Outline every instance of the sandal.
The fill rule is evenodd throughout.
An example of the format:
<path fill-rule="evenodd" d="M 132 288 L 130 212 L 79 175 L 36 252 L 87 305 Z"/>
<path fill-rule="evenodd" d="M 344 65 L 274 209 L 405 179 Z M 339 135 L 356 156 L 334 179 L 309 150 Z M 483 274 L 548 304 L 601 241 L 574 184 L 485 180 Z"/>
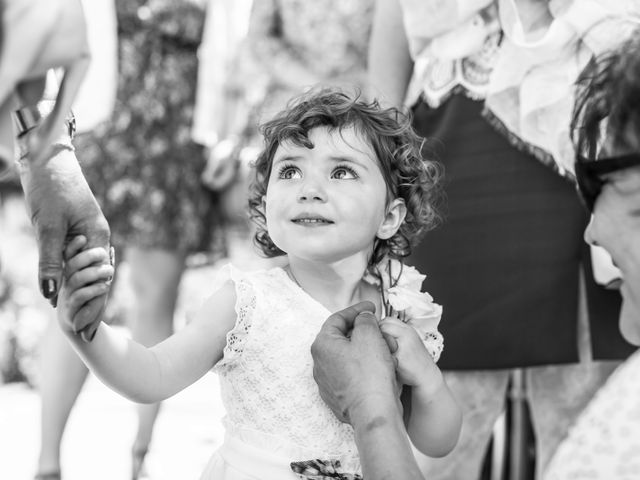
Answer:
<path fill-rule="evenodd" d="M 149 448 L 147 448 L 132 449 L 131 472 L 131 480 L 138 480 L 143 478 L 147 478 L 146 473 L 144 466 L 144 462 Z"/>
<path fill-rule="evenodd" d="M 39 473 L 35 475 L 34 480 L 61 480 L 61 473 L 58 469 L 58 471 L 52 471 L 43 473 Z"/>

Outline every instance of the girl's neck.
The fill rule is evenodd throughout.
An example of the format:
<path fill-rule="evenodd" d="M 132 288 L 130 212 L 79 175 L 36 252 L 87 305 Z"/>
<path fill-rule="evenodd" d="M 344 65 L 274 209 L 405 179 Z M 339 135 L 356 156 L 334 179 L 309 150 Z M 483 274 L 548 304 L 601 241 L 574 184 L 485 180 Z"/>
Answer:
<path fill-rule="evenodd" d="M 352 258 L 333 263 L 316 262 L 289 257 L 289 265 L 285 268 L 294 281 L 313 298 L 332 312 L 337 311 L 364 300 L 373 301 L 379 307 L 377 299 L 372 299 L 372 293 L 368 287 L 362 280 L 367 265 L 366 259 Z"/>

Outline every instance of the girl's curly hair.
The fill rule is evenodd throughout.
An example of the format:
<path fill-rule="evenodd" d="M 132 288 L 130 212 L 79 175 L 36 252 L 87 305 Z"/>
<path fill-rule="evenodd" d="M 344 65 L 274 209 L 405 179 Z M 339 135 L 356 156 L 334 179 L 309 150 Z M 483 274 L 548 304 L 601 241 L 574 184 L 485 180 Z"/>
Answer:
<path fill-rule="evenodd" d="M 626 151 L 640 151 L 640 86 L 640 28 L 637 28 L 628 39 L 615 49 L 607 52 L 592 60 L 579 77 L 577 84 L 578 91 L 571 124 L 571 136 L 577 151 L 591 159 L 595 159 L 597 147 L 605 138 L 619 149 Z M 601 121 L 606 118 L 607 122 L 606 133 L 601 127 Z"/>
<path fill-rule="evenodd" d="M 308 148 L 314 148 L 308 136 L 309 132 L 316 127 L 327 127 L 333 131 L 351 127 L 369 143 L 376 155 L 387 189 L 387 201 L 396 198 L 403 198 L 408 212 L 396 235 L 386 240 L 376 239 L 370 265 L 375 265 L 386 256 L 400 259 L 409 255 L 411 250 L 424 233 L 436 226 L 441 219 L 436 207 L 441 195 L 440 179 L 442 175 L 442 168 L 439 163 L 422 157 L 423 140 L 412 129 L 409 116 L 394 108 L 382 109 L 377 101 L 365 102 L 357 95 L 351 97 L 343 92 L 332 89 L 323 89 L 309 92 L 293 99 L 283 111 L 261 126 L 265 146 L 254 164 L 255 176 L 249 195 L 249 210 L 251 219 L 256 223 L 257 229 L 254 240 L 268 258 L 286 254 L 273 243 L 268 233 L 262 199 L 266 194 L 274 156 L 279 146 L 285 141 Z"/>

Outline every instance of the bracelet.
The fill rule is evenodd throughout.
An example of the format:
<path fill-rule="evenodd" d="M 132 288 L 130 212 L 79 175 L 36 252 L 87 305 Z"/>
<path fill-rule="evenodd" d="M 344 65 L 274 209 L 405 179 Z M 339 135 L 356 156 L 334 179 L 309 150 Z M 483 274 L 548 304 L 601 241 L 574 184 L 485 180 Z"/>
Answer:
<path fill-rule="evenodd" d="M 52 100 L 42 100 L 35 105 L 23 107 L 14 111 L 12 115 L 17 132 L 17 137 L 20 138 L 40 124 L 42 120 L 48 116 L 52 112 L 56 102 Z M 76 129 L 76 125 L 75 118 L 71 110 L 65 119 L 65 124 L 67 127 L 70 139 L 73 139 Z"/>

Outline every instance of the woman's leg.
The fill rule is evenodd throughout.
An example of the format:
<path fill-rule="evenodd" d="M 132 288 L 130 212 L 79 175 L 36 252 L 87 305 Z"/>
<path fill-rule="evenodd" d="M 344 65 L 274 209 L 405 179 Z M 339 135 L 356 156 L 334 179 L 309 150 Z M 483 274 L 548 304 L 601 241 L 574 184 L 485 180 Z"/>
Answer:
<path fill-rule="evenodd" d="M 52 319 L 49 324 L 42 341 L 40 356 L 40 365 L 41 423 L 41 448 L 38 463 L 38 472 L 43 474 L 60 471 L 60 445 L 70 412 L 85 381 L 88 371 L 85 365 L 73 350 L 59 328 L 56 321 Z"/>
<path fill-rule="evenodd" d="M 145 249 L 130 247 L 125 256 L 130 268 L 130 278 L 135 295 L 136 303 L 132 311 L 132 320 L 131 325 L 133 338 L 144 345 L 151 346 L 161 342 L 173 333 L 173 319 L 179 284 L 184 268 L 184 256 L 180 254 L 166 250 L 152 249 Z M 133 443 L 134 463 L 137 459 L 142 460 L 151 440 L 155 421 L 160 408 L 159 404 L 138 406 L 138 429 Z M 138 470 L 134 467 L 134 473 Z"/>

